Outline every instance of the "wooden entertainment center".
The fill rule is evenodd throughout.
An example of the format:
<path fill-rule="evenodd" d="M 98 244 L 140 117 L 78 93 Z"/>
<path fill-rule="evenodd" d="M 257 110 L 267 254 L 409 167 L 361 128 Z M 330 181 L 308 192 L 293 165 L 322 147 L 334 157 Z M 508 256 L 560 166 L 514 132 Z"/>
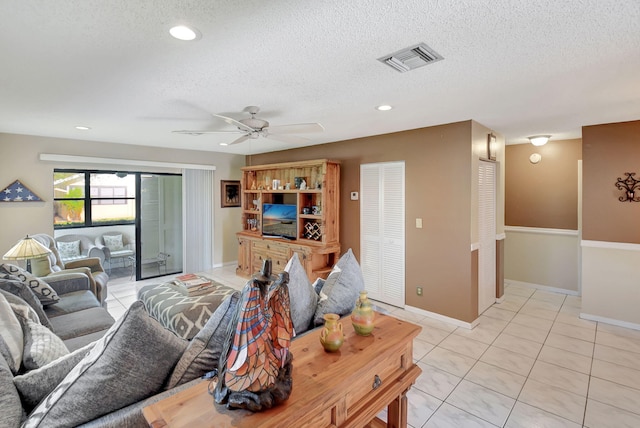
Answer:
<path fill-rule="evenodd" d="M 340 166 L 339 162 L 324 159 L 316 160 L 242 167 L 241 187 L 242 231 L 237 234 L 239 245 L 237 275 L 248 277 L 260 270 L 264 259 L 271 258 L 274 275 L 281 272 L 293 254 L 297 254 L 311 281 L 319 277 L 326 277 L 340 256 L 339 227 L 339 210 Z M 272 212 L 285 207 L 296 211 L 287 218 L 279 219 L 276 224 L 266 216 L 265 209 L 275 208 Z M 265 220 L 273 222 L 265 225 Z"/>
<path fill-rule="evenodd" d="M 239 427 L 258 428 L 306 427 L 399 428 L 407 426 L 407 393 L 422 371 L 413 361 L 413 341 L 420 331 L 420 326 L 378 313 L 373 334 L 365 337 L 356 335 L 348 317 L 342 320 L 345 337 L 344 343 L 338 352 L 332 353 L 325 352 L 319 340 L 320 329 L 315 329 L 293 340 L 290 347 L 293 358 L 293 390 L 288 400 L 271 409 L 256 413 L 244 410 L 229 410 L 223 405 L 216 404 L 208 391 L 209 381 L 204 380 L 187 389 L 144 408 L 143 415 L 152 428 L 171 427 Z M 383 422 L 376 415 L 387 408 L 387 422 Z"/>

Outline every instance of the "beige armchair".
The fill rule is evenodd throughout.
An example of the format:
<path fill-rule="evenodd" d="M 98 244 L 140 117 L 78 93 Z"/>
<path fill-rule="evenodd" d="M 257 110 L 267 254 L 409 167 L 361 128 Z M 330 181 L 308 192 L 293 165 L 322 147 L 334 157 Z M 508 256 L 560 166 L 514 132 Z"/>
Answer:
<path fill-rule="evenodd" d="M 134 243 L 130 241 L 127 235 L 120 232 L 107 232 L 97 238 L 95 242 L 97 248 L 104 252 L 105 258 L 105 263 L 108 267 L 109 272 L 111 271 L 112 263 L 117 260 L 122 260 L 123 264 L 123 267 L 126 266 L 127 261 L 132 259 L 135 255 L 135 247 Z"/>
<path fill-rule="evenodd" d="M 72 234 L 70 235 L 64 235 L 55 238 L 56 244 L 61 260 L 65 264 L 72 261 L 95 257 L 99 258 L 101 262 L 104 266 L 105 258 L 104 251 L 96 246 L 92 239 L 83 235 Z"/>
<path fill-rule="evenodd" d="M 50 275 L 55 275 L 66 274 L 75 272 L 85 274 L 89 277 L 91 289 L 103 307 L 106 307 L 107 285 L 109 277 L 103 268 L 99 257 L 93 257 L 64 263 L 60 257 L 55 241 L 51 236 L 44 234 L 30 235 L 52 252 L 46 257 L 32 260 L 32 270 L 33 274 L 39 277 L 46 277 Z"/>

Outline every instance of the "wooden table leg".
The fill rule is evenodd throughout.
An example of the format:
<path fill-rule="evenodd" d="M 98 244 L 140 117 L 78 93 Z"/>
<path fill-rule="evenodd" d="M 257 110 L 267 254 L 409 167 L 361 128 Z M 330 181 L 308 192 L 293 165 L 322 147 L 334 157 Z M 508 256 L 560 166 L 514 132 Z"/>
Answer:
<path fill-rule="evenodd" d="M 407 409 L 408 401 L 406 396 L 407 390 L 405 390 L 401 395 L 397 397 L 388 405 L 387 412 L 387 428 L 407 428 Z"/>

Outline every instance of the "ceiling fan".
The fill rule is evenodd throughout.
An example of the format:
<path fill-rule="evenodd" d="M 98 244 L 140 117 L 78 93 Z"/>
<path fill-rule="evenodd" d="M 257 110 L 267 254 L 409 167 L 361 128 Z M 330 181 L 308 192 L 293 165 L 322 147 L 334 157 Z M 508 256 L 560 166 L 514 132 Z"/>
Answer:
<path fill-rule="evenodd" d="M 320 132 L 324 131 L 324 127 L 318 123 L 306 123 L 272 126 L 265 120 L 257 118 L 256 115 L 261 109 L 257 106 L 248 106 L 243 111 L 249 113 L 252 117 L 238 120 L 225 116 L 211 113 L 213 116 L 222 119 L 227 123 L 236 127 L 238 130 L 228 131 L 211 131 L 181 130 L 173 131 L 173 133 L 192 135 L 215 134 L 219 133 L 221 134 L 228 133 L 241 134 L 243 135 L 230 143 L 221 143 L 221 145 L 231 145 L 241 143 L 249 139 L 257 139 L 261 137 L 288 143 L 302 143 L 312 141 L 307 138 L 290 134 Z"/>

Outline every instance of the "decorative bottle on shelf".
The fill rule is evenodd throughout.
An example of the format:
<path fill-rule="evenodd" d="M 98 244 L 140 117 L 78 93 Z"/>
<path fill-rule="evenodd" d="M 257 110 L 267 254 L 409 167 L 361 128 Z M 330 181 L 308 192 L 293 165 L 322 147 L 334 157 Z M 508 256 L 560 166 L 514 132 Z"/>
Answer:
<path fill-rule="evenodd" d="M 351 322 L 357 335 L 366 336 L 370 335 L 374 328 L 374 323 L 375 313 L 371 303 L 367 296 L 367 291 L 360 291 L 360 295 L 356 303 L 356 305 L 351 315 Z"/>
<path fill-rule="evenodd" d="M 320 341 L 326 352 L 337 352 L 344 342 L 344 336 L 341 323 L 339 321 L 339 315 L 330 313 L 324 315 L 325 324 L 320 333 Z"/>

